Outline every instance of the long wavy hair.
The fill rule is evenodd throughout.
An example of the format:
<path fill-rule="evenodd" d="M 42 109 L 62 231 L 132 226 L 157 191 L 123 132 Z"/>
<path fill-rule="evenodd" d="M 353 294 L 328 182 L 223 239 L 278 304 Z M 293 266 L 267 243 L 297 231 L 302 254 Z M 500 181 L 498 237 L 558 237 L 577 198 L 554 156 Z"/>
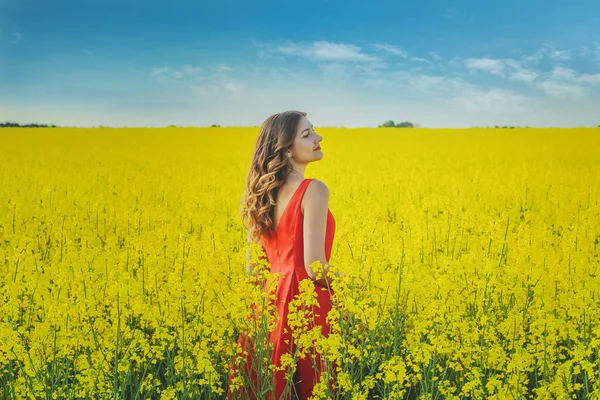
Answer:
<path fill-rule="evenodd" d="M 246 185 L 243 197 L 241 213 L 244 224 L 248 230 L 248 239 L 260 245 L 262 236 L 269 236 L 273 233 L 274 217 L 274 208 L 278 191 L 283 185 L 288 175 L 292 170 L 292 166 L 285 153 L 292 147 L 295 135 L 300 121 L 307 113 L 301 111 L 291 110 L 271 115 L 262 123 L 253 153 L 251 164 L 246 179 Z"/>

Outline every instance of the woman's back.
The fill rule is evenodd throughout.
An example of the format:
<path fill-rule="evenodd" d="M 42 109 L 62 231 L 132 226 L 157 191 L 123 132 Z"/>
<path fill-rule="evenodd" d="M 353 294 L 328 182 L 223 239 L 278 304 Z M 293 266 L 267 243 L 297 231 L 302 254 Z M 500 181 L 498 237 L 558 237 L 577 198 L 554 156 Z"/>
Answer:
<path fill-rule="evenodd" d="M 273 273 L 277 272 L 284 273 L 294 272 L 297 276 L 299 281 L 309 277 L 305 268 L 304 257 L 304 214 L 302 208 L 302 203 L 304 195 L 314 178 L 307 178 L 302 181 L 293 192 L 290 199 L 286 205 L 282 205 L 283 209 L 275 228 L 270 235 L 263 237 L 263 247 L 270 265 Z M 335 220 L 330 210 L 328 208 L 327 217 L 325 239 L 325 258 L 329 263 L 335 231 Z"/>

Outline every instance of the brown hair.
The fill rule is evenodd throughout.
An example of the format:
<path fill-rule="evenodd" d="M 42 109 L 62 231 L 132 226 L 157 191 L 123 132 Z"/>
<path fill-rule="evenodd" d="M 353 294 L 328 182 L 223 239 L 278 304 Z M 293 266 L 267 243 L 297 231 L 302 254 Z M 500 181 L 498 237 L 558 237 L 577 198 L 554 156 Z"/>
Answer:
<path fill-rule="evenodd" d="M 246 179 L 246 185 L 241 213 L 244 224 L 248 230 L 248 239 L 260 244 L 261 236 L 268 236 L 273 232 L 274 218 L 273 214 L 276 196 L 280 187 L 284 185 L 287 175 L 292 171 L 292 167 L 285 152 L 293 145 L 294 138 L 301 118 L 308 114 L 305 112 L 292 110 L 271 115 L 262 123 L 255 146 L 250 167 Z"/>

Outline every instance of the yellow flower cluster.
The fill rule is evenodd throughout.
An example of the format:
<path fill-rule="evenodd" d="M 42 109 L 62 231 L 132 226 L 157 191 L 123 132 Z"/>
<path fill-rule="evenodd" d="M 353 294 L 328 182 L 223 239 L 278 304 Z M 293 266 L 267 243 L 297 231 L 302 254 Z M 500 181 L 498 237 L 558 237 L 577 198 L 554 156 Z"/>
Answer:
<path fill-rule="evenodd" d="M 380 398 L 537 398 L 544 399 L 595 398 L 600 391 L 600 140 L 597 129 L 493 129 L 438 130 L 332 129 L 322 129 L 324 159 L 308 166 L 306 177 L 317 177 L 330 187 L 330 209 L 337 220 L 331 263 L 343 276 L 332 283 L 332 311 L 326 316 L 331 328 L 328 338 L 310 322 L 316 287 L 309 281 L 300 282 L 300 295 L 290 302 L 289 323 L 298 352 L 282 357 L 282 368 L 290 367 L 290 383 L 297 359 L 321 354 L 326 366 L 322 380 L 314 387 L 313 398 L 359 399 Z M 277 321 L 275 289 L 280 277 L 271 273 L 257 246 L 249 246 L 256 274 L 246 275 L 246 232 L 239 215 L 244 183 L 258 128 L 118 129 L 39 129 L 5 129 L 0 144 L 0 386 L 6 398 L 226 398 L 228 391 L 245 390 L 264 400 L 272 390 L 269 334 Z"/>

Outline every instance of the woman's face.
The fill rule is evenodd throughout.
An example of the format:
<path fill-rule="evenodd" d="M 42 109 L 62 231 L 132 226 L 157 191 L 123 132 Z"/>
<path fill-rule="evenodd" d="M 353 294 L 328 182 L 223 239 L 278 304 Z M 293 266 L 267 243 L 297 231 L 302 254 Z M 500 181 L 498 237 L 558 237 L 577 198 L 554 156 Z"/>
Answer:
<path fill-rule="evenodd" d="M 292 147 L 290 150 L 292 155 L 291 158 L 296 162 L 302 164 L 322 159 L 323 157 L 323 153 L 320 148 L 320 142 L 322 141 L 322 137 L 313 130 L 313 126 L 304 115 L 300 121 L 298 126 Z"/>

